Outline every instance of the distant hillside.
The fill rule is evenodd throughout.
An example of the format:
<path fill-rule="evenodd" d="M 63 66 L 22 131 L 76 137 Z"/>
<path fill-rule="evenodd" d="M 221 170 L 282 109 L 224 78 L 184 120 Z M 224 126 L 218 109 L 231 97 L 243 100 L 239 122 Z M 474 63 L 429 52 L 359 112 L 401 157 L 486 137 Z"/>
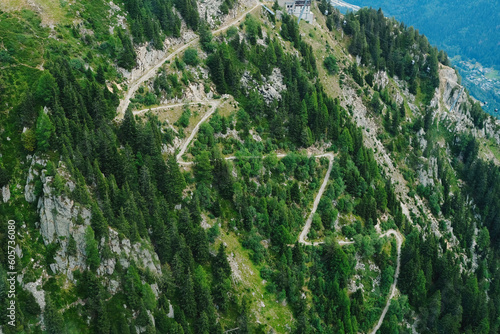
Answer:
<path fill-rule="evenodd" d="M 500 82 L 493 68 L 499 69 L 500 65 L 500 16 L 499 5 L 497 1 L 490 1 L 462 2 L 429 0 L 421 1 L 411 0 L 402 4 L 398 1 L 390 0 L 351 0 L 352 4 L 382 9 L 385 15 L 389 17 L 393 16 L 407 25 L 414 27 L 427 36 L 430 42 L 447 52 L 452 58 L 452 65 L 458 69 L 466 87 L 476 99 L 487 103 L 482 106 L 491 115 L 498 117 L 499 113 L 494 110 L 500 109 Z M 332 1 L 334 5 L 338 2 Z"/>
<path fill-rule="evenodd" d="M 500 122 L 487 115 L 462 86 L 446 55 L 430 44 L 425 36 L 372 8 L 343 15 L 324 1 L 312 3 L 314 24 L 285 13 L 276 18 L 256 0 L 67 0 L 0 0 L 0 24 L 0 310 L 0 334 L 226 334 L 398 333 L 500 334 Z"/>
<path fill-rule="evenodd" d="M 460 55 L 476 60 L 486 66 L 500 66 L 500 9 L 499 2 L 483 0 L 475 1 L 450 1 L 426 0 L 422 1 L 412 0 L 402 2 L 395 0 L 357 0 L 351 2 L 357 5 L 382 9 L 387 16 L 393 16 L 409 25 L 416 27 L 429 38 L 430 42 L 447 51 L 451 56 Z"/>

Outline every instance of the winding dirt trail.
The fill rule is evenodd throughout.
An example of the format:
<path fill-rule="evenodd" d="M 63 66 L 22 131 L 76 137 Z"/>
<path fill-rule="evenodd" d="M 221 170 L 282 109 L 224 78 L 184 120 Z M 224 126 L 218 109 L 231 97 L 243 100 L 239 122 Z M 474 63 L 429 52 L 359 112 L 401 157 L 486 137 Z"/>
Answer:
<path fill-rule="evenodd" d="M 207 101 L 197 101 L 181 103 L 161 105 L 157 107 L 150 108 L 134 111 L 133 110 L 133 115 L 140 115 L 149 111 L 155 111 L 174 108 L 176 107 L 188 105 L 197 105 L 199 104 L 204 105 L 212 103 L 217 100 L 211 100 Z"/>
<path fill-rule="evenodd" d="M 212 104 L 211 108 L 196 125 L 190 135 L 182 144 L 176 158 L 177 162 L 181 165 L 192 165 L 193 161 L 187 162 L 182 161 L 182 157 L 199 130 L 201 124 L 207 120 L 223 102 L 219 100 L 214 100 L 210 101 L 197 101 L 160 106 L 152 108 L 135 111 L 133 115 L 138 115 L 148 111 L 167 109 L 188 104 Z M 166 61 L 171 59 L 191 45 L 197 42 L 200 39 L 197 37 L 192 40 L 162 59 L 132 84 L 125 96 L 120 102 L 117 112 L 117 118 L 122 118 L 130 102 L 130 99 L 143 82 L 150 79 L 155 74 L 157 69 Z M 311 227 L 313 218 L 323 194 L 326 188 L 333 165 L 333 161 L 335 157 L 334 153 L 329 152 L 320 155 L 316 155 L 317 158 L 326 157 L 329 161 L 329 166 L 321 186 L 315 199 L 311 211 L 301 232 L 298 241 L 302 244 L 312 246 L 324 245 L 324 241 L 312 242 L 306 240 Z M 392 299 L 396 293 L 396 288 L 400 270 L 400 266 L 401 250 L 403 239 L 402 235 L 397 231 L 392 229 L 380 235 L 380 238 L 391 235 L 396 236 L 397 246 L 397 264 L 393 282 L 390 288 L 390 292 L 387 298 L 387 302 L 377 323 L 370 334 L 375 334 L 379 330 L 388 311 Z M 255 6 L 245 12 L 239 17 L 226 25 L 212 32 L 214 34 L 221 32 L 240 21 L 250 12 L 260 6 L 259 2 Z M 339 245 L 353 244 L 353 241 L 345 241 L 339 240 Z M 227 160 L 234 160 L 239 157 L 234 156 L 224 158 Z M 277 158 L 283 158 L 287 154 L 277 154 Z"/>
<path fill-rule="evenodd" d="M 124 98 L 120 100 L 119 106 L 117 110 L 117 114 L 116 119 L 122 119 L 130 103 L 130 100 L 133 96 L 139 87 L 146 81 L 150 79 L 155 75 L 157 71 L 166 61 L 171 60 L 177 55 L 192 45 L 199 41 L 199 37 L 197 37 L 181 46 L 168 55 L 162 58 L 155 64 L 148 69 L 145 73 L 135 80 L 129 84 L 129 88 L 125 94 Z M 261 5 L 258 1 L 254 6 L 243 13 L 239 17 L 225 25 L 213 31 L 212 30 L 212 34 L 216 34 L 224 31 L 230 27 L 240 22 L 246 15 L 254 10 Z"/>
<path fill-rule="evenodd" d="M 370 334 L 374 334 L 378 331 L 382 324 L 391 302 L 391 299 L 395 297 L 396 291 L 396 287 L 399 275 L 400 270 L 401 254 L 401 249 L 403 241 L 403 237 L 400 232 L 393 229 L 391 229 L 384 233 L 380 235 L 380 238 L 391 235 L 395 236 L 397 243 L 397 263 L 396 270 L 394 276 L 394 280 L 390 288 L 390 292 L 388 297 L 387 302 L 379 319 L 376 325 L 370 333 Z"/>
<path fill-rule="evenodd" d="M 324 243 L 324 241 L 314 242 L 306 241 L 312 222 L 315 213 L 325 189 L 333 166 L 334 155 L 332 152 L 320 155 L 316 155 L 316 157 L 327 157 L 329 160 L 329 166 L 325 177 L 316 197 L 310 214 L 299 236 L 299 243 L 312 246 L 316 246 Z M 396 287 L 400 270 L 400 266 L 401 250 L 403 239 L 402 235 L 398 231 L 391 229 L 379 236 L 380 238 L 392 235 L 396 237 L 397 245 L 397 264 L 393 282 L 390 288 L 390 292 L 386 304 L 380 317 L 377 323 L 370 334 L 375 334 L 379 330 L 388 311 L 392 299 L 396 293 Z M 338 241 L 339 245 L 345 245 L 355 243 L 352 241 Z"/>
<path fill-rule="evenodd" d="M 311 227 L 313 218 L 318 206 L 325 189 L 333 166 L 334 154 L 332 153 L 326 153 L 324 154 L 315 156 L 318 158 L 323 157 L 327 157 L 329 160 L 329 166 L 322 184 L 314 201 L 313 207 L 299 236 L 299 243 L 306 245 L 311 245 L 316 246 L 325 242 L 312 242 L 306 241 L 309 231 Z"/>
<path fill-rule="evenodd" d="M 306 240 L 312 224 L 312 220 L 316 211 L 322 196 L 325 190 L 333 167 L 333 163 L 335 156 L 333 153 L 330 152 L 314 156 L 317 158 L 326 157 L 329 161 L 329 165 L 321 186 L 315 199 L 311 211 L 301 232 L 298 241 L 302 244 L 312 246 L 317 246 L 325 243 L 324 241 L 312 242 Z M 381 326 L 389 308 L 391 300 L 396 295 L 396 287 L 400 270 L 401 246 L 402 248 L 403 237 L 399 232 L 393 229 L 391 229 L 380 235 L 380 238 L 391 235 L 396 236 L 397 246 L 397 264 L 393 282 L 390 288 L 390 292 L 385 306 L 379 320 L 370 334 L 375 334 Z M 193 161 L 187 162 L 182 161 L 182 156 L 197 133 L 201 124 L 207 120 L 215 111 L 219 105 L 223 103 L 218 100 L 216 100 L 210 111 L 206 113 L 200 121 L 196 125 L 188 139 L 183 143 L 179 152 L 176 157 L 178 163 L 182 165 L 192 165 Z M 345 241 L 341 240 L 338 241 L 339 245 L 353 244 L 353 241 Z M 239 158 L 236 156 L 225 157 L 226 160 L 234 160 Z M 277 154 L 278 159 L 286 156 L 286 154 Z M 166 108 L 164 106 L 157 108 Z M 254 157 L 246 157 L 250 159 Z"/>
<path fill-rule="evenodd" d="M 213 103 L 212 107 L 202 118 L 196 125 L 193 129 L 190 135 L 186 141 L 181 145 L 180 150 L 176 157 L 177 161 L 181 164 L 183 163 L 182 159 L 182 155 L 184 154 L 192 140 L 199 130 L 200 125 L 207 120 L 214 113 L 218 106 L 222 104 L 220 101 L 212 101 Z"/>
<path fill-rule="evenodd" d="M 161 59 L 141 76 L 131 83 L 123 99 L 120 100 L 119 106 L 117 110 L 117 114 L 116 119 L 122 119 L 130 103 L 130 100 L 133 96 L 139 87 L 146 81 L 152 78 L 156 74 L 158 69 L 167 61 L 171 59 L 198 41 L 199 40 L 198 36 L 189 42 L 178 48 L 167 56 Z"/>

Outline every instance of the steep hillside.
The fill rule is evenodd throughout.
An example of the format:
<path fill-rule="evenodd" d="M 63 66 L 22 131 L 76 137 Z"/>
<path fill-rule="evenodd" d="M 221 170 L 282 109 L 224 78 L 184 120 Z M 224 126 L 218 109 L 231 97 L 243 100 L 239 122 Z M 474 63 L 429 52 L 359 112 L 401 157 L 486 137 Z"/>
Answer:
<path fill-rule="evenodd" d="M 436 1 L 410 1 L 404 4 L 398 1 L 386 0 L 358 0 L 351 2 L 357 5 L 371 7 L 376 9 L 380 8 L 390 16 L 393 16 L 409 25 L 413 26 L 428 37 L 432 43 L 446 50 L 451 56 L 460 55 L 470 59 L 474 59 L 488 66 L 499 66 L 500 62 L 499 53 L 499 46 L 494 36 L 498 36 L 500 29 L 498 23 L 500 19 L 498 2 L 480 1 L 472 1 L 460 2 L 446 1 L 442 2 Z"/>
<path fill-rule="evenodd" d="M 98 0 L 76 2 L 10 1 L 0 7 L 0 102 L 4 111 L 0 114 L 0 201 L 0 303 L 5 311 L 0 318 L 1 333 L 434 333 L 497 333 L 500 325 L 500 271 L 498 254 L 500 242 L 500 126 L 467 95 L 445 56 L 419 34 L 377 11 L 364 9 L 344 16 L 324 2 L 313 3 L 316 20 L 310 24 L 283 13 L 275 18 L 254 1 L 125 0 L 114 3 Z"/>
<path fill-rule="evenodd" d="M 387 16 L 392 16 L 417 30 L 428 37 L 431 43 L 446 51 L 452 58 L 453 64 L 459 71 L 468 89 L 474 97 L 484 103 L 483 108 L 492 115 L 497 117 L 500 115 L 494 110 L 500 108 L 500 80 L 495 70 L 500 66 L 500 46 L 497 41 L 500 34 L 500 18 L 499 3 L 494 1 L 464 1 L 460 2 L 450 1 L 408 1 L 404 3 L 391 0 L 359 0 L 350 2 L 356 5 L 382 9 Z"/>

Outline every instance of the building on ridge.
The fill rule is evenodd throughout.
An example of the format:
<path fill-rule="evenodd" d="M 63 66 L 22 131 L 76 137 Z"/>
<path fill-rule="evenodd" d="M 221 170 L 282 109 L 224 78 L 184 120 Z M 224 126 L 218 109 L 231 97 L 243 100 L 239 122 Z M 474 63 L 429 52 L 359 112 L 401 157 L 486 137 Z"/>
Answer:
<path fill-rule="evenodd" d="M 312 0 L 277 0 L 280 7 L 284 8 L 287 14 L 295 16 L 299 18 L 302 12 L 302 19 L 310 23 L 314 20 L 314 15 L 311 11 L 311 4 Z"/>

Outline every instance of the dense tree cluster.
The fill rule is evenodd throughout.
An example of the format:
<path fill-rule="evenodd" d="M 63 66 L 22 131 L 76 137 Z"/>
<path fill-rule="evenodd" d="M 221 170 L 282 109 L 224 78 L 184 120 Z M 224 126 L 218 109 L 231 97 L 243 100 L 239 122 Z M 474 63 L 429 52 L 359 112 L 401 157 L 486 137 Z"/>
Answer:
<path fill-rule="evenodd" d="M 381 214 L 389 217 L 382 227 L 397 226 L 406 236 L 398 285 L 404 295 L 393 301 L 380 331 L 398 334 L 411 306 L 418 314 L 422 333 L 498 333 L 499 324 L 500 273 L 497 254 L 500 237 L 499 169 L 478 159 L 478 143 L 466 137 L 451 143 L 455 158 L 450 165 L 446 156 L 436 155 L 440 184 L 417 187 L 416 192 L 427 199 L 434 214 L 450 221 L 462 249 L 470 249 L 473 244 L 475 215 L 467 210 L 467 196 L 473 198 L 486 226 L 478 226 L 478 269 L 461 271 L 459 261 L 447 247 L 445 240 L 410 226 L 396 197 L 391 180 L 386 180 L 380 171 L 373 151 L 363 146 L 363 135 L 339 101 L 328 96 L 319 80 L 314 50 L 301 38 L 296 20 L 284 14 L 280 36 L 299 52 L 285 52 L 283 40 L 274 39 L 257 18 L 248 15 L 243 24 L 214 39 L 206 22 L 199 20 L 195 1 L 126 0 L 135 42 L 150 40 L 160 49 L 163 35 L 177 36 L 181 22 L 172 9 L 174 5 L 192 29 L 199 29 L 201 46 L 208 56 L 200 61 L 197 50 L 190 48 L 172 66 L 181 71 L 205 61 L 218 93 L 231 93 L 239 104 L 236 113 L 229 115 L 219 109 L 200 129 L 188 152 L 193 158 L 192 170 L 182 173 L 174 155 L 163 154 L 162 145 L 173 141 L 172 130 L 152 115 L 139 120 L 128 109 L 121 124 L 113 122 L 119 101 L 115 90 L 109 90 L 105 81 L 111 74 L 105 65 L 87 68 L 63 56 L 49 55 L 42 73 L 26 91 L 20 104 L 14 109 L 12 124 L 22 136 L 17 145 L 27 154 L 42 154 L 48 159 L 46 169 L 56 196 L 64 194 L 93 213 L 84 234 L 86 267 L 74 272 L 75 286 L 68 292 L 60 288 L 59 277 L 50 268 L 61 242 L 44 245 L 41 238 L 35 244 L 50 277 L 43 282 L 46 299 L 44 319 L 48 333 L 136 333 L 139 326 L 147 333 L 223 333 L 231 323 L 243 333 L 258 333 L 258 326 L 251 323 L 252 295 L 234 283 L 228 253 L 219 231 L 236 236 L 260 271 L 268 295 L 290 306 L 295 320 L 290 324 L 294 333 L 347 333 L 368 332 L 379 317 L 395 273 L 396 244 L 378 237 L 374 230 Z M 356 14 L 348 14 L 343 29 L 352 37 L 351 52 L 360 57 L 367 68 L 354 63 L 345 70 L 360 87 L 366 83 L 376 90 L 367 103 L 374 113 L 382 115 L 392 153 L 405 152 L 409 145 L 404 135 L 422 129 L 428 133 L 429 147 L 423 154 L 431 155 L 432 109 L 427 110 L 412 124 L 405 124 L 405 104 L 397 105 L 387 88 L 374 87 L 374 70 L 383 69 L 408 81 L 410 88 L 425 91 L 435 86 L 437 61 L 447 61 L 416 32 L 381 17 L 381 12 L 362 10 Z M 153 249 L 159 258 L 162 274 L 157 276 L 137 261 L 116 261 L 115 274 L 121 288 L 113 296 L 103 282 L 99 266 L 113 256 L 109 244 L 111 228 L 120 237 Z M 309 146 L 320 141 L 329 142 L 336 156 L 326 189 L 313 218 L 309 239 L 325 238 L 325 245 L 310 248 L 294 242 L 310 211 L 311 203 L 324 177 L 329 161 L 297 153 L 295 149 Z M 353 289 L 349 284 L 356 272 L 354 262 L 370 259 L 380 268 L 380 284 L 370 289 Z M 265 100 L 255 89 L 241 84 L 243 75 L 259 83 L 278 70 L 286 87 L 274 101 Z M 152 85 L 155 92 L 138 98 L 175 97 L 183 91 L 177 75 L 161 70 Z M 129 70 L 136 63 L 131 40 L 124 30 L 115 31 L 123 50 L 103 45 L 102 49 Z M 32 295 L 20 288 L 20 303 L 19 329 L 42 313 Z M 339 13 L 322 0 L 319 10 L 328 12 L 327 23 L 331 30 L 342 26 Z M 340 247 L 336 241 L 340 233 L 335 227 L 339 214 L 350 219 L 342 222 L 341 234 L 356 241 L 354 245 Z M 38 219 L 34 203 L 26 215 L 13 211 L 33 230 Z M 191 110 L 186 107 L 175 124 L 180 131 L 190 126 Z M 6 273 L 0 268 L 0 304 L 5 309 Z M 77 186 L 71 191 L 57 171 L 64 167 Z M 12 173 L 0 163 L 0 187 L 9 182 Z M 332 55 L 323 64 L 333 76 L 339 68 Z M 466 183 L 462 191 L 454 191 L 455 169 Z M 481 125 L 484 116 L 476 104 L 471 111 L 474 122 Z M 76 240 L 68 238 L 67 255 L 77 254 Z M 83 302 L 64 311 L 68 295 Z M 207 216 L 214 225 L 208 229 L 201 228 Z M 27 271 L 25 279 L 37 280 L 33 271 Z M 226 0 L 220 9 L 230 8 L 235 2 Z M 277 149 L 289 152 L 285 157 L 277 158 Z M 425 226 L 424 222 L 412 212 L 415 223 Z M 40 181 L 35 186 L 38 195 L 44 190 Z M 6 260 L 5 247 L 0 250 L 0 260 Z M 74 223 L 83 224 L 81 215 Z M 223 158 L 234 154 L 232 161 Z"/>
<path fill-rule="evenodd" d="M 409 0 L 404 7 L 400 6 L 394 0 L 361 0 L 358 4 L 362 6 L 370 6 L 374 8 L 382 8 L 398 20 L 416 27 L 426 35 L 432 43 L 446 50 L 453 56 L 460 56 L 476 60 L 486 66 L 497 66 L 500 60 L 499 55 L 500 50 L 497 40 L 491 32 L 496 29 L 498 17 L 498 3 L 491 3 L 484 5 L 477 3 L 470 3 L 464 2 L 454 3 L 431 1 L 425 3 L 415 0 Z"/>
<path fill-rule="evenodd" d="M 110 321 L 115 317 L 122 317 L 128 313 L 118 301 L 125 295 L 116 295 L 108 302 L 104 302 L 109 296 L 96 276 L 96 270 L 107 251 L 97 240 L 107 239 L 110 227 L 116 230 L 121 238 L 127 238 L 134 242 L 142 240 L 150 240 L 164 267 L 165 275 L 171 275 L 178 289 L 169 287 L 168 278 L 162 290 L 166 293 L 158 302 L 158 307 L 148 284 L 141 283 L 141 277 L 148 275 L 132 265 L 127 270 L 123 269 L 124 284 L 127 288 L 126 305 L 140 313 L 135 324 L 142 326 L 152 326 L 147 310 L 152 311 L 158 320 L 157 329 L 165 333 L 181 325 L 187 333 L 192 319 L 204 318 L 209 320 L 194 326 L 209 326 L 204 330 L 211 333 L 219 333 L 220 327 L 216 322 L 215 304 L 227 309 L 227 281 L 231 269 L 208 277 L 200 265 L 209 264 L 213 257 L 208 253 L 208 240 L 205 232 L 200 226 L 200 202 L 198 197 L 183 199 L 182 194 L 186 184 L 173 155 L 166 162 L 161 154 L 161 146 L 165 139 L 161 131 L 159 122 L 153 117 L 144 123 L 136 121 L 129 109 L 119 127 L 111 123 L 118 101 L 117 97 L 95 79 L 96 75 L 92 70 L 74 71 L 64 58 L 55 58 L 45 65 L 47 69 L 33 92 L 27 92 L 25 100 L 18 109 L 18 125 L 36 128 L 36 147 L 38 152 L 49 151 L 59 151 L 69 173 L 74 176 L 77 184 L 75 191 L 69 195 L 76 201 L 93 209 L 91 223 L 85 235 L 88 270 L 78 279 L 80 286 L 79 296 L 88 301 L 83 312 L 94 320 L 92 327 L 96 333 L 119 333 L 135 323 L 125 321 Z M 48 320 L 49 331 L 60 333 L 66 332 L 60 326 L 59 316 L 55 310 L 53 320 Z M 174 320 L 167 319 L 170 305 L 166 298 L 176 305 L 181 305 Z M 222 248 L 213 261 L 227 261 Z M 174 212 L 173 207 L 182 202 L 182 210 Z M 197 303 L 195 298 L 206 298 Z M 219 288 L 210 290 L 211 285 Z M 44 113 L 42 106 L 48 107 Z"/>
<path fill-rule="evenodd" d="M 431 47 L 426 37 L 412 27 L 408 28 L 403 24 L 391 19 L 386 19 L 382 11 L 364 8 L 355 13 L 347 13 L 342 27 L 346 34 L 353 36 L 349 48 L 349 53 L 360 57 L 363 64 L 368 65 L 375 70 L 386 70 L 390 76 L 395 76 L 408 82 L 411 93 L 416 94 L 419 88 L 426 97 L 426 101 L 430 101 L 434 93 L 434 89 L 439 85 L 438 69 L 439 55 L 438 51 L 435 47 Z M 446 57 L 442 52 L 441 60 L 446 63 Z"/>
<path fill-rule="evenodd" d="M 125 0 L 125 6 L 129 14 L 132 34 L 136 43 L 142 43 L 146 41 L 152 41 L 156 49 L 162 49 L 164 36 L 180 37 L 181 18 L 173 11 L 174 6 L 181 14 L 189 28 L 197 31 L 199 20 L 199 16 L 195 0 L 170 0 L 166 1 L 154 0 Z"/>

